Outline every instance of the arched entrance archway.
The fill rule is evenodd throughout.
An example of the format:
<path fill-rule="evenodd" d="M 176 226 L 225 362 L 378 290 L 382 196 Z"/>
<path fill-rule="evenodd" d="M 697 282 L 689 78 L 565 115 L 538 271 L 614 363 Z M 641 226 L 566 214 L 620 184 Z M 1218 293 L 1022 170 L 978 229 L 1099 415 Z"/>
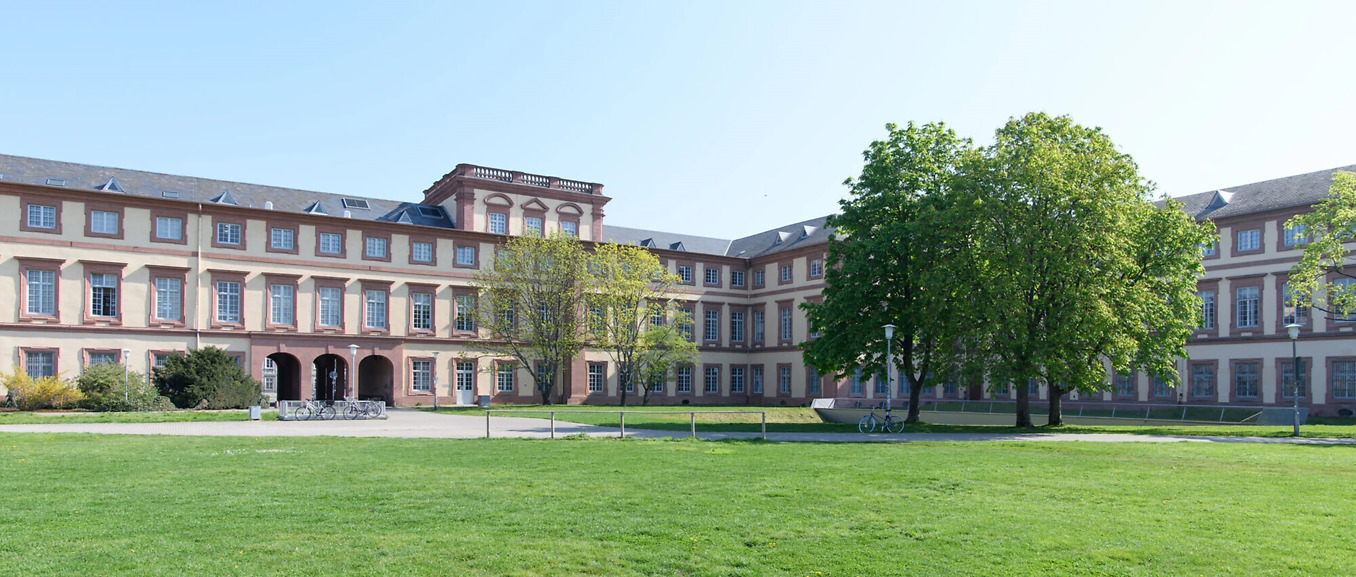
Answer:
<path fill-rule="evenodd" d="M 276 400 L 301 400 L 301 366 L 299 360 L 291 354 L 283 353 L 269 354 L 265 363 L 265 379 L 272 378 L 272 391 L 276 393 Z M 265 382 L 265 391 L 269 392 L 269 383 Z M 270 361 L 273 366 L 268 368 Z"/>
<path fill-rule="evenodd" d="M 348 365 L 343 357 L 333 354 L 325 354 L 316 357 L 313 363 L 313 386 L 314 398 L 318 400 L 342 400 L 345 395 L 348 384 Z"/>
<path fill-rule="evenodd" d="M 390 360 L 383 356 L 377 355 L 371 355 L 362 359 L 358 364 L 358 398 L 363 400 L 376 399 L 385 401 L 389 404 L 392 400 L 393 366 Z"/>

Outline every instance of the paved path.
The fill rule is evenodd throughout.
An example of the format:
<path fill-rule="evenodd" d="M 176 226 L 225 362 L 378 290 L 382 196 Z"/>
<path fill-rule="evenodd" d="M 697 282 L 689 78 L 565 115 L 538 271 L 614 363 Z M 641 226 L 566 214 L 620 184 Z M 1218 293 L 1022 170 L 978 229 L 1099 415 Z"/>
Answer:
<path fill-rule="evenodd" d="M 346 420 L 287 422 L 274 420 L 250 421 L 151 423 L 59 423 L 61 417 L 52 417 L 53 423 L 12 425 L 0 425 L 0 433 L 73 433 L 204 436 L 323 436 L 419 438 L 484 438 L 487 433 L 485 417 L 440 414 L 408 409 L 390 409 L 386 420 Z M 1203 442 L 1331 445 L 1356 445 L 1356 439 L 1335 439 L 1175 436 L 1116 434 L 1016 433 L 921 433 L 887 434 L 825 433 L 774 433 L 767 434 L 768 440 L 783 442 L 910 442 L 1041 441 L 1134 442 Z M 549 421 L 542 419 L 496 416 L 491 419 L 491 437 L 544 438 L 551 436 Z M 582 434 L 592 436 L 618 436 L 619 429 L 556 421 L 555 436 Z M 638 438 L 680 438 L 689 436 L 687 432 L 629 429 L 626 435 Z M 699 427 L 698 436 L 707 440 L 759 438 L 759 433 L 701 432 Z"/>

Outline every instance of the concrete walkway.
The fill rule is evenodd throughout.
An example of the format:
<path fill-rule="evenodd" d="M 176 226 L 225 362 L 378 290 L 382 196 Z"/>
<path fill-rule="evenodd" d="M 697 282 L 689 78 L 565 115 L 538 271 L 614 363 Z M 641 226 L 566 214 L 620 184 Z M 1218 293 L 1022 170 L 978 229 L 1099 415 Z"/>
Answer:
<path fill-rule="evenodd" d="M 51 423 L 0 425 L 0 433 L 70 433 L 204 436 L 321 436 L 419 438 L 485 438 L 486 418 L 477 416 L 449 415 L 409 409 L 390 409 L 386 420 L 342 420 L 289 422 L 273 420 L 250 421 L 150 423 L 60 423 L 61 417 L 54 416 Z M 964 442 L 991 441 L 1186 442 L 1251 443 L 1325 445 L 1356 445 L 1356 439 L 1337 439 L 1169 436 L 1118 434 L 1012 433 L 918 433 L 896 434 L 816 433 L 768 433 L 767 440 L 782 442 Z M 549 421 L 542 419 L 495 416 L 490 420 L 490 436 L 496 438 L 548 438 L 551 434 Z M 577 434 L 593 436 L 618 436 L 620 429 L 556 421 L 555 435 L 559 437 Z M 628 429 L 627 436 L 638 438 L 685 438 L 688 432 Z M 699 425 L 698 437 L 705 440 L 760 438 L 759 433 L 702 432 Z"/>

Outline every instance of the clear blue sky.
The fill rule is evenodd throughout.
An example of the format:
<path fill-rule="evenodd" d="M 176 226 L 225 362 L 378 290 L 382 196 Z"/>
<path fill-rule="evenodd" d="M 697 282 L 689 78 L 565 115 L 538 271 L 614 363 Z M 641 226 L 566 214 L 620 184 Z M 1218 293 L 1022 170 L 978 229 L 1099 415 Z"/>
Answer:
<path fill-rule="evenodd" d="M 731 238 L 831 213 L 845 192 L 841 181 L 860 172 L 861 152 L 889 123 L 944 121 L 983 144 L 1007 118 L 1038 109 L 1104 128 L 1165 194 L 1175 196 L 1356 163 L 1356 76 L 1351 73 L 1356 2 L 786 2 L 438 2 L 24 3 L 0 2 L 0 153 L 412 201 L 459 161 L 604 183 L 611 224 Z"/>

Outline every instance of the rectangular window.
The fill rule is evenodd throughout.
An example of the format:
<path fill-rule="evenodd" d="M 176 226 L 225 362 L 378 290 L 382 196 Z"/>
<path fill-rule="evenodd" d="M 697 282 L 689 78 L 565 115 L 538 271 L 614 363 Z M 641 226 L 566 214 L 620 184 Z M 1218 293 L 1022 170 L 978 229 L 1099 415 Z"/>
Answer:
<path fill-rule="evenodd" d="M 27 293 L 26 306 L 27 313 L 31 315 L 56 316 L 56 301 L 57 273 L 53 270 L 28 270 L 26 273 L 27 285 L 26 289 Z"/>
<path fill-rule="evenodd" d="M 317 289 L 319 302 L 318 322 L 320 326 L 331 327 L 340 327 L 342 320 L 342 303 L 343 289 L 336 287 L 321 287 Z"/>
<path fill-rule="evenodd" d="M 1250 229 L 1237 232 L 1237 251 L 1252 251 L 1260 249 L 1260 245 L 1261 233 L 1260 229 Z"/>
<path fill-rule="evenodd" d="M 1260 378 L 1259 375 L 1259 368 L 1257 363 L 1249 362 L 1247 363 L 1237 363 L 1235 366 L 1235 385 L 1234 390 L 1236 398 L 1247 399 L 1256 398 L 1258 394 Z"/>
<path fill-rule="evenodd" d="M 779 312 L 780 316 L 780 340 L 785 341 L 791 340 L 793 335 L 792 326 L 792 312 L 790 308 L 781 308 Z"/>
<path fill-rule="evenodd" d="M 706 341 L 719 341 L 719 312 L 715 310 L 704 310 L 704 336 Z"/>
<path fill-rule="evenodd" d="M 55 366 L 55 353 L 48 351 L 45 352 L 25 351 L 25 373 L 29 376 L 34 378 L 53 377 L 56 375 Z"/>
<path fill-rule="evenodd" d="M 183 223 L 182 219 L 173 217 L 156 217 L 156 238 L 166 240 L 182 240 Z"/>
<path fill-rule="evenodd" d="M 1339 296 L 1348 294 L 1356 289 L 1351 285 L 1356 284 L 1356 279 L 1341 277 L 1332 280 L 1333 290 L 1329 290 L 1328 299 L 1329 303 L 1333 303 L 1337 301 Z M 1356 308 L 1343 317 L 1335 306 L 1333 310 L 1333 320 L 1347 322 L 1352 321 L 1356 321 Z"/>
<path fill-rule="evenodd" d="M 90 315 L 98 317 L 116 317 L 118 313 L 118 275 L 107 273 L 95 273 L 90 275 L 90 290 L 91 296 Z"/>
<path fill-rule="evenodd" d="M 109 352 L 90 352 L 88 355 L 88 361 L 87 366 L 94 366 L 104 364 L 118 364 L 117 354 Z"/>
<path fill-rule="evenodd" d="M 1151 382 L 1151 393 L 1156 398 L 1171 398 L 1173 395 L 1172 387 L 1165 381 L 1157 377 L 1152 377 Z"/>
<path fill-rule="evenodd" d="M 693 339 L 693 322 L 691 309 L 682 309 L 682 319 L 676 324 L 679 331 L 683 336 L 685 340 L 692 341 Z"/>
<path fill-rule="evenodd" d="M 154 279 L 156 304 L 155 319 L 178 321 L 182 310 L 182 281 L 177 278 L 158 277 Z"/>
<path fill-rule="evenodd" d="M 1283 242 L 1285 246 L 1289 246 L 1304 245 L 1309 241 L 1306 232 L 1306 225 L 1300 224 L 1293 227 L 1285 227 L 1283 235 Z"/>
<path fill-rule="evenodd" d="M 817 278 L 822 276 L 823 272 L 823 261 L 818 259 L 809 260 L 809 273 L 811 278 Z"/>
<path fill-rule="evenodd" d="M 704 394 L 719 394 L 720 387 L 719 378 L 719 368 L 707 366 L 704 372 Z"/>
<path fill-rule="evenodd" d="M 343 251 L 343 238 L 341 234 L 333 233 L 320 233 L 319 238 L 319 251 L 324 254 L 341 254 Z"/>
<path fill-rule="evenodd" d="M 1198 399 L 1212 399 L 1216 397 L 1215 389 L 1216 385 L 1216 379 L 1214 366 L 1205 364 L 1194 364 L 1191 369 L 1191 387 L 1192 397 Z"/>
<path fill-rule="evenodd" d="M 889 392 L 889 384 L 888 375 L 885 373 L 877 373 L 874 380 L 875 384 L 875 395 L 887 395 Z"/>
<path fill-rule="evenodd" d="M 92 210 L 90 214 L 90 232 L 94 234 L 115 235 L 119 234 L 119 214 L 116 212 L 108 211 Z"/>
<path fill-rule="evenodd" d="M 678 274 L 683 284 L 693 284 L 693 270 L 691 266 L 683 265 L 679 265 L 677 268 Z"/>
<path fill-rule="evenodd" d="M 732 311 L 730 314 L 730 342 L 742 343 L 745 339 L 745 313 L 741 311 Z"/>
<path fill-rule="evenodd" d="M 488 213 L 488 232 L 496 234 L 507 234 L 507 215 L 503 213 Z"/>
<path fill-rule="evenodd" d="M 864 395 L 864 387 L 860 367 L 853 372 L 850 378 L 850 395 Z"/>
<path fill-rule="evenodd" d="M 560 224 L 560 229 L 563 235 L 574 238 L 578 238 L 578 223 L 571 221 L 562 221 Z"/>
<path fill-rule="evenodd" d="M 288 228 L 272 228 L 270 231 L 270 245 L 272 249 L 289 251 L 295 249 L 295 230 Z"/>
<path fill-rule="evenodd" d="M 364 326 L 370 328 L 385 329 L 387 326 L 386 301 L 387 293 L 382 290 L 365 290 L 365 321 Z"/>
<path fill-rule="evenodd" d="M 476 258 L 475 248 L 470 246 L 457 246 L 455 252 L 456 264 L 466 266 L 474 266 Z"/>
<path fill-rule="evenodd" d="M 741 288 L 745 286 L 745 271 L 731 271 L 731 286 L 734 287 L 741 287 Z"/>
<path fill-rule="evenodd" d="M 1281 364 L 1282 378 L 1282 398 L 1289 399 L 1295 398 L 1296 394 L 1296 388 L 1298 385 L 1298 396 L 1301 398 L 1308 398 L 1307 394 L 1309 375 L 1301 363 L 1300 368 L 1300 378 L 1296 380 L 1295 369 L 1295 363 L 1292 361 L 1283 361 Z"/>
<path fill-rule="evenodd" d="M 600 363 L 588 363 L 588 391 L 591 393 L 604 393 L 606 376 L 605 373 L 606 366 Z"/>
<path fill-rule="evenodd" d="M 218 322 L 225 323 L 241 323 L 241 283 L 232 281 L 217 281 L 216 286 L 216 294 L 217 304 L 216 317 Z"/>
<path fill-rule="evenodd" d="M 455 368 L 456 389 L 460 391 L 470 391 L 474 389 L 474 363 L 470 361 L 456 361 Z"/>
<path fill-rule="evenodd" d="M 431 391 L 432 374 L 432 365 L 431 361 L 423 360 L 413 360 L 411 363 L 411 385 L 413 390 L 419 392 L 427 392 Z"/>
<path fill-rule="evenodd" d="M 1201 329 L 1214 329 L 1216 322 L 1216 314 L 1215 291 L 1199 291 L 1197 294 L 1202 302 L 1202 314 L 1203 318 L 1202 322 Z"/>
<path fill-rule="evenodd" d="M 288 284 L 271 284 L 269 288 L 271 324 L 278 325 L 294 325 L 295 295 L 295 286 Z"/>
<path fill-rule="evenodd" d="M 263 363 L 261 371 L 261 383 L 263 391 L 268 392 L 272 392 L 276 391 L 277 385 L 278 368 L 276 362 L 269 358 L 265 357 Z"/>
<path fill-rule="evenodd" d="M 734 366 L 736 367 L 731 367 L 730 376 L 730 381 L 731 387 L 730 392 L 733 394 L 743 394 L 745 391 L 745 383 L 746 373 L 744 367 Z"/>
<path fill-rule="evenodd" d="M 532 236 L 537 237 L 542 236 L 543 230 L 543 219 L 539 217 L 526 217 L 524 220 L 525 229 L 524 234 L 527 236 Z"/>
<path fill-rule="evenodd" d="M 765 340 L 765 311 L 755 311 L 753 314 L 753 343 L 763 343 Z"/>
<path fill-rule="evenodd" d="M 1255 327 L 1259 326 L 1259 287 L 1238 287 L 1236 291 L 1235 305 L 1236 311 L 1236 326 L 1240 328 Z"/>
<path fill-rule="evenodd" d="M 661 394 L 665 392 L 666 376 L 662 374 L 654 375 L 652 374 L 649 388 L 651 392 Z"/>
<path fill-rule="evenodd" d="M 719 285 L 720 281 L 720 273 L 719 269 L 711 268 L 704 268 L 704 274 L 705 276 L 704 281 L 706 285 Z"/>
<path fill-rule="evenodd" d="M 222 244 L 237 245 L 241 244 L 241 225 L 230 223 L 218 223 L 216 229 L 216 239 L 217 244 Z"/>
<path fill-rule="evenodd" d="M 422 242 L 416 241 L 411 243 L 411 259 L 415 262 L 419 262 L 428 263 L 433 261 L 433 244 L 428 242 Z"/>
<path fill-rule="evenodd" d="M 433 302 L 433 295 L 430 293 L 416 292 L 411 294 L 411 325 L 414 330 L 433 330 L 432 314 Z"/>
<path fill-rule="evenodd" d="M 752 394 L 763 394 L 764 372 L 762 366 L 756 366 L 751 368 L 750 383 Z"/>
<path fill-rule="evenodd" d="M 792 278 L 792 265 L 782 265 L 780 268 L 780 281 L 783 283 L 791 282 Z"/>
<path fill-rule="evenodd" d="M 56 216 L 57 212 L 55 206 L 29 204 L 27 208 L 27 225 L 29 228 L 56 229 Z M 36 354 L 51 354 L 49 353 L 33 353 Z"/>
<path fill-rule="evenodd" d="M 692 393 L 692 367 L 688 366 L 682 366 L 675 369 L 676 377 L 676 393 Z"/>
<path fill-rule="evenodd" d="M 1115 390 L 1117 397 L 1133 397 L 1137 396 L 1136 385 L 1137 376 L 1133 373 L 1127 374 L 1116 374 Z"/>
<path fill-rule="evenodd" d="M 791 368 L 784 366 L 778 368 L 778 390 L 780 394 L 789 394 L 791 391 Z"/>
<path fill-rule="evenodd" d="M 1306 306 L 1294 306 L 1290 305 L 1292 294 L 1291 288 L 1289 283 L 1285 283 L 1282 290 L 1283 324 L 1306 324 L 1308 320 L 1309 308 Z"/>
<path fill-rule="evenodd" d="M 475 331 L 475 297 L 468 295 L 456 296 L 456 303 L 457 305 L 455 327 L 457 331 L 467 332 L 471 332 Z"/>
<path fill-rule="evenodd" d="M 760 269 L 753 272 L 753 283 L 755 287 L 760 287 L 764 286 L 765 282 L 765 271 Z"/>
<path fill-rule="evenodd" d="M 514 390 L 516 377 L 516 366 L 512 363 L 499 363 L 496 368 L 496 390 L 499 392 L 510 392 Z"/>
<path fill-rule="evenodd" d="M 809 395 L 819 395 L 822 391 L 822 381 L 819 372 L 813 367 L 807 367 L 807 390 Z"/>
<path fill-rule="evenodd" d="M 387 243 L 387 239 L 383 237 L 367 237 L 365 240 L 365 255 L 370 258 L 386 258 L 388 248 Z"/>
<path fill-rule="evenodd" d="M 1201 249 L 1201 253 L 1203 257 L 1207 257 L 1214 256 L 1217 251 L 1217 242 L 1211 240 L 1211 242 L 1202 244 L 1200 245 Z"/>
<path fill-rule="evenodd" d="M 1352 399 L 1356 398 L 1356 362 L 1345 361 L 1341 362 L 1333 362 L 1331 376 L 1332 382 L 1331 389 L 1332 397 L 1336 399 Z"/>

